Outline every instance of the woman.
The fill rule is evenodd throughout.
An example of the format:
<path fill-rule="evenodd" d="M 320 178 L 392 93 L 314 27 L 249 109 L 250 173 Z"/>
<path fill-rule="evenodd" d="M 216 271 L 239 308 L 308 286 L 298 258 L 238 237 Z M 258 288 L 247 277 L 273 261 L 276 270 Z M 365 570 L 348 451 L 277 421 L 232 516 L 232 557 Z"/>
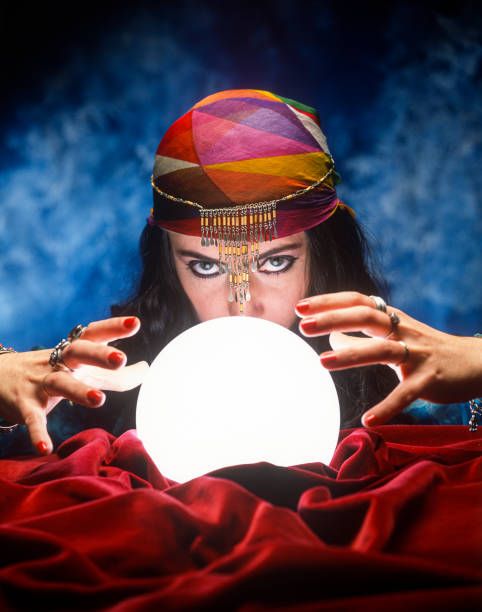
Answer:
<path fill-rule="evenodd" d="M 110 395 L 108 405 L 94 415 L 77 406 L 54 411 L 48 428 L 60 430 L 56 443 L 81 428 L 99 425 L 117 434 L 135 425 L 135 399 L 145 360 L 149 361 L 176 335 L 198 322 L 220 316 L 245 314 L 270 319 L 302 334 L 321 355 L 322 364 L 332 371 L 340 398 L 343 427 L 362 424 L 376 425 L 393 419 L 417 397 L 438 402 L 466 401 L 482 394 L 482 359 L 477 338 L 458 338 L 429 328 L 385 304 L 383 287 L 367 264 L 367 244 L 351 210 L 338 199 L 335 187 L 338 177 L 315 110 L 292 100 L 259 90 L 230 90 L 202 99 L 168 129 L 157 150 L 152 180 L 154 207 L 140 241 L 144 267 L 137 295 L 124 304 L 113 306 L 111 319 L 73 330 L 67 342 L 62 342 L 53 350 L 0 355 L 0 413 L 7 423 L 25 423 L 31 441 L 40 453 L 49 453 L 54 446 L 47 430 L 46 416 L 63 397 L 81 406 L 100 408 L 107 399 L 102 390 L 132 390 L 127 393 Z M 347 336 L 337 332 L 362 332 L 364 337 Z M 124 368 L 128 358 L 142 363 Z M 123 372 L 122 382 L 112 376 L 116 370 Z M 12 453 L 20 443 L 10 436 Z M 333 332 L 330 342 L 336 350 L 329 352 L 328 333 Z M 115 350 L 105 344 L 117 340 Z"/>

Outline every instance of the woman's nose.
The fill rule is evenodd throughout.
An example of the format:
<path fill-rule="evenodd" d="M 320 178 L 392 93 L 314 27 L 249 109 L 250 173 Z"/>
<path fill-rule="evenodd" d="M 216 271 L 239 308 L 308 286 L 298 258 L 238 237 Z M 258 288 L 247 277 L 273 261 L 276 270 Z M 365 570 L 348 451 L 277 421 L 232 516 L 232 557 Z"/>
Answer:
<path fill-rule="evenodd" d="M 255 317 L 263 317 L 264 309 L 262 297 L 259 293 L 259 289 L 260 289 L 255 280 L 251 281 L 249 286 L 250 300 L 243 303 L 240 309 L 240 302 L 233 300 L 228 306 L 229 316 L 236 316 L 243 315 Z"/>

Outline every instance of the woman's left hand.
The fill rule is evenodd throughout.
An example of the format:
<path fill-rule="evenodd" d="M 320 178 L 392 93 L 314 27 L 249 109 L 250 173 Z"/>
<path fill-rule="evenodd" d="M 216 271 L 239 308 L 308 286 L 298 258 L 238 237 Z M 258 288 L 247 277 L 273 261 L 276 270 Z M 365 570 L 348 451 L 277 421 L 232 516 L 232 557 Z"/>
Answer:
<path fill-rule="evenodd" d="M 482 395 L 482 343 L 479 338 L 454 336 L 432 328 L 412 318 L 398 309 L 388 306 L 386 312 L 378 309 L 373 298 L 356 292 L 341 292 L 314 296 L 301 301 L 296 306 L 296 312 L 301 318 L 299 329 L 306 336 L 316 336 L 330 334 L 330 344 L 334 350 L 322 353 L 320 357 L 322 365 L 331 371 L 376 364 L 387 364 L 396 371 L 401 382 L 385 399 L 368 410 L 362 417 L 364 426 L 373 426 L 385 423 L 418 398 L 437 403 L 463 402 Z M 340 332 L 363 332 L 367 338 L 349 336 Z"/>

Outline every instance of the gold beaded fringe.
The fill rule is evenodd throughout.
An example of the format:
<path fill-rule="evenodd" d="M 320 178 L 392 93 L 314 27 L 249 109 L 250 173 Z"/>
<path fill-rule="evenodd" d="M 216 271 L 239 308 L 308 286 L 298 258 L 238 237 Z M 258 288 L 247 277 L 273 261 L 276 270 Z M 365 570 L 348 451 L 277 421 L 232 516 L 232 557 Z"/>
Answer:
<path fill-rule="evenodd" d="M 278 237 L 276 222 L 276 200 L 268 203 L 229 208 L 200 210 L 201 220 L 201 246 L 216 245 L 219 249 L 219 270 L 227 272 L 229 290 L 228 301 L 239 303 L 241 313 L 244 309 L 244 303 L 249 302 L 251 298 L 249 290 L 249 270 L 255 272 L 259 267 L 259 243 L 271 240 Z"/>

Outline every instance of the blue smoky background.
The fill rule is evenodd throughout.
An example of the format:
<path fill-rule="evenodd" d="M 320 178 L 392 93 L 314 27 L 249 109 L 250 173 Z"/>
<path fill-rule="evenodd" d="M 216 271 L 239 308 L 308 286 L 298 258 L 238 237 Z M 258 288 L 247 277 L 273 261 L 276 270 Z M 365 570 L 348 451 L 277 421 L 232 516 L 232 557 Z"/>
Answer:
<path fill-rule="evenodd" d="M 107 317 L 110 305 L 132 293 L 139 272 L 138 239 L 151 207 L 150 177 L 155 149 L 166 128 L 197 100 L 218 90 L 243 87 L 269 90 L 316 107 L 342 179 L 339 196 L 354 209 L 369 234 L 380 267 L 390 286 L 392 303 L 425 322 L 446 331 L 468 335 L 482 330 L 481 101 L 482 78 L 481 13 L 478 2 L 413 2 L 259 1 L 254 4 L 179 0 L 175 2 L 86 2 L 74 5 L 50 3 L 6 2 L 1 9 L 0 190 L 0 342 L 22 349 L 54 345 L 75 324 Z"/>

